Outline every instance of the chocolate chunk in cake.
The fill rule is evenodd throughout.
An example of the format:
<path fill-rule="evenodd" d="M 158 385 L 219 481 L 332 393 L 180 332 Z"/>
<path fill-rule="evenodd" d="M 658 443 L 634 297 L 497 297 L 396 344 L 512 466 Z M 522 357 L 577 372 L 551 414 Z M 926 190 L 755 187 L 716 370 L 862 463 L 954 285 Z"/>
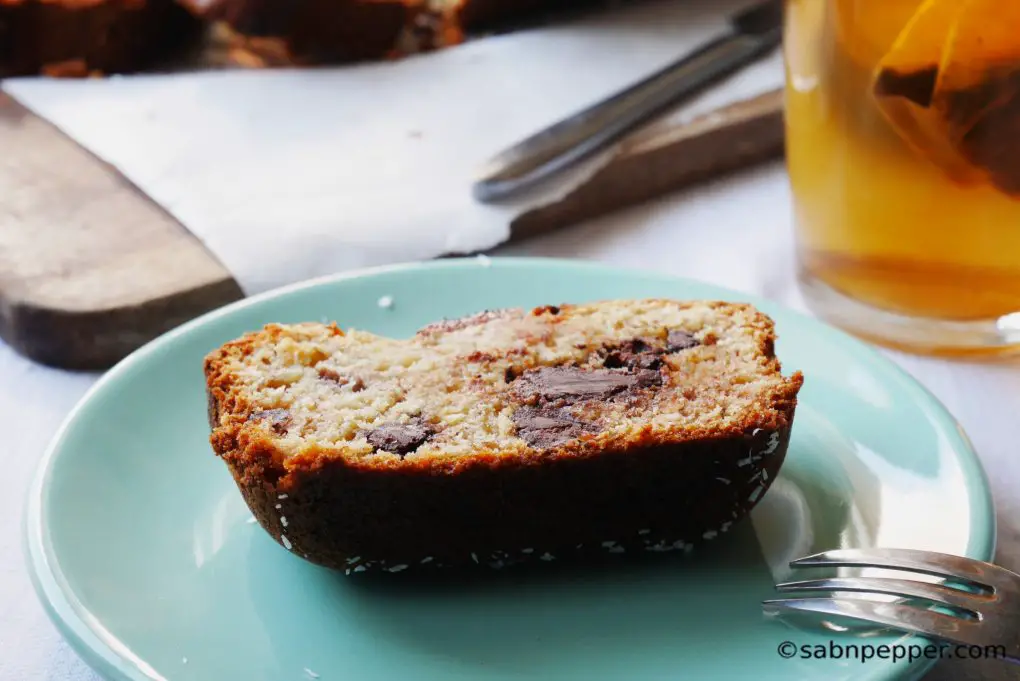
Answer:
<path fill-rule="evenodd" d="M 639 386 L 642 382 L 641 378 L 635 373 L 604 369 L 585 369 L 578 367 L 561 366 L 557 367 L 544 367 L 526 372 L 518 378 L 514 385 L 514 393 L 526 400 L 535 401 L 559 401 L 568 402 L 596 398 L 606 398 L 616 393 Z"/>
<path fill-rule="evenodd" d="M 388 423 L 377 426 L 366 433 L 365 437 L 370 444 L 377 449 L 400 455 L 405 455 L 415 451 L 430 438 L 434 435 L 434 431 L 421 421 L 414 421 L 406 423 Z"/>
<path fill-rule="evenodd" d="M 254 412 L 249 416 L 249 420 L 254 421 L 260 421 L 268 423 L 274 432 L 281 435 L 286 435 L 288 426 L 291 422 L 291 415 L 288 409 L 277 408 L 273 409 L 262 410 Z"/>
<path fill-rule="evenodd" d="M 700 343 L 694 336 L 684 331 L 676 330 L 668 331 L 666 351 L 670 353 L 678 352 L 698 346 Z"/>
<path fill-rule="evenodd" d="M 531 446 L 540 449 L 547 449 L 577 438 L 586 433 L 593 433 L 598 431 L 597 425 L 581 422 L 562 409 L 552 408 L 538 408 L 525 406 L 515 410 L 512 417 L 517 427 L 516 434 Z"/>

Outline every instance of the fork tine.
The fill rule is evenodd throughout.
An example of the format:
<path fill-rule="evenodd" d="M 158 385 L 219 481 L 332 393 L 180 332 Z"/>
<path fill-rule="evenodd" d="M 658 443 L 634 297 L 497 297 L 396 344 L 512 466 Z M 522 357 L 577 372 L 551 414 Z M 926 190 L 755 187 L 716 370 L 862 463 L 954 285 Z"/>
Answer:
<path fill-rule="evenodd" d="M 780 599 L 763 601 L 765 612 L 778 614 L 789 612 L 813 613 L 845 618 L 880 625 L 929 637 L 967 644 L 981 644 L 975 622 L 899 603 L 887 603 L 854 598 L 804 598 L 800 599 Z"/>
<path fill-rule="evenodd" d="M 885 594 L 889 595 L 921 599 L 941 605 L 947 605 L 960 609 L 977 618 L 979 614 L 975 608 L 990 601 L 989 597 L 983 594 L 974 594 L 937 584 L 932 584 L 903 579 L 877 578 L 838 578 L 807 580 L 777 584 L 776 589 L 782 592 L 796 593 L 801 592 L 836 591 Z"/>
<path fill-rule="evenodd" d="M 906 570 L 951 579 L 965 579 L 990 590 L 999 589 L 1015 590 L 1019 576 L 1003 568 L 976 560 L 945 554 L 907 549 L 874 548 L 870 549 L 843 549 L 827 551 L 795 560 L 790 563 L 790 567 L 868 567 Z"/>

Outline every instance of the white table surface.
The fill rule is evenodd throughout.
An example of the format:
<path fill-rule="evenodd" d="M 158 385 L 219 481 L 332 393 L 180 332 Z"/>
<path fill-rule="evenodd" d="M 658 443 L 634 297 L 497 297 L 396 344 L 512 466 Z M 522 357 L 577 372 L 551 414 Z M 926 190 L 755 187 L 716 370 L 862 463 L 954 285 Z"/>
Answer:
<path fill-rule="evenodd" d="M 498 251 L 496 255 L 531 255 L 582 258 L 691 276 L 776 299 L 802 308 L 793 280 L 787 179 L 779 163 L 612 217 Z M 0 448 L 6 493 L 0 496 L 0 681 L 94 681 L 98 679 L 63 642 L 38 603 L 27 576 L 21 546 L 21 516 L 25 490 L 49 439 L 70 409 L 98 376 L 63 372 L 31 364 L 0 343 L 0 430 L 6 435 Z M 997 562 L 1011 569 L 1020 571 L 1020 456 L 1016 456 L 1016 424 L 1020 408 L 1020 362 L 976 364 L 888 354 L 923 383 L 957 416 L 976 446 L 989 475 L 996 500 L 999 530 Z M 1020 678 L 1020 669 L 989 660 L 941 662 L 925 681 L 998 680 Z"/>

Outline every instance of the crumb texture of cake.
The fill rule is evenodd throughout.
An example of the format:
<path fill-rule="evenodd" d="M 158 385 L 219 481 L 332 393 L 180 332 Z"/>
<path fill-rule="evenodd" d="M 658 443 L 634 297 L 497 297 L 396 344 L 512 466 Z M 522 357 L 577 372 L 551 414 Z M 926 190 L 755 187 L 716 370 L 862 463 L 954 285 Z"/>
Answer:
<path fill-rule="evenodd" d="M 311 561 L 352 572 L 473 562 L 493 565 L 589 550 L 616 553 L 686 548 L 727 530 L 757 503 L 779 471 L 786 451 L 802 375 L 783 376 L 775 354 L 773 321 L 747 304 L 649 299 L 489 311 L 431 324 L 407 339 L 394 339 L 329 324 L 270 325 L 212 351 L 205 363 L 213 448 L 226 462 L 255 517 L 279 543 Z"/>
<path fill-rule="evenodd" d="M 97 74 L 141 71 L 200 37 L 200 23 L 176 0 L 0 0 L 0 77 L 39 74 L 63 77 L 83 77 Z"/>

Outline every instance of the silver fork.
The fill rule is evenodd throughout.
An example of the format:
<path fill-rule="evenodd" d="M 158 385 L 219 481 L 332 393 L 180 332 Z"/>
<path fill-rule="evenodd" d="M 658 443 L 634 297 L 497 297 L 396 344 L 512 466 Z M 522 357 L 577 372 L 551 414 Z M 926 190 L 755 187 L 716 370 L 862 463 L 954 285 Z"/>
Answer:
<path fill-rule="evenodd" d="M 794 597 L 763 601 L 766 614 L 813 613 L 882 625 L 942 642 L 994 650 L 996 658 L 1020 664 L 1020 575 L 990 563 L 952 555 L 917 550 L 876 548 L 863 550 L 851 549 L 826 551 L 790 562 L 791 568 L 838 567 L 876 568 L 911 572 L 942 578 L 939 584 L 894 577 L 836 577 L 781 583 L 775 586 L 779 592 L 795 594 L 815 594 L 819 592 L 834 592 L 832 596 Z M 885 602 L 852 596 L 847 593 L 876 594 L 902 597 L 908 601 Z M 937 606 L 944 611 L 930 609 Z"/>

